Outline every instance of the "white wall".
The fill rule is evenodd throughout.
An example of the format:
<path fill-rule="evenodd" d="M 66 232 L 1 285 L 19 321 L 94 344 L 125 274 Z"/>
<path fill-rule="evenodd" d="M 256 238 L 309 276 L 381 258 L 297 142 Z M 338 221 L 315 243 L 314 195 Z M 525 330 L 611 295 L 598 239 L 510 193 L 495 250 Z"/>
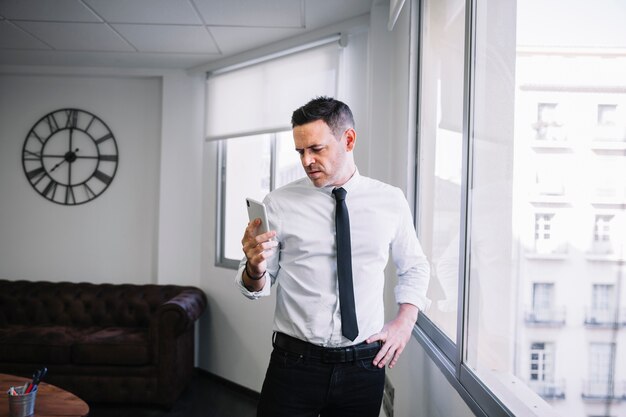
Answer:
<path fill-rule="evenodd" d="M 203 74 L 189 75 L 183 71 L 163 74 L 162 139 L 160 153 L 160 170 L 158 244 L 158 283 L 186 283 L 199 286 L 201 282 L 202 249 L 202 185 L 205 178 L 203 174 L 203 151 L 205 100 L 204 78 Z"/>
<path fill-rule="evenodd" d="M 0 67 L 0 202 L 0 277 L 8 279 L 142 283 L 175 282 L 198 285 L 200 273 L 200 206 L 203 82 L 180 71 L 159 72 L 152 70 L 109 70 L 20 67 Z M 119 150 L 118 170 L 109 188 L 98 198 L 80 206 L 63 206 L 48 201 L 34 191 L 26 179 L 21 164 L 22 145 L 29 129 L 41 117 L 51 111 L 68 107 L 80 108 L 92 112 L 105 121 L 114 133 Z"/>
<path fill-rule="evenodd" d="M 0 190 L 0 277 L 13 279 L 127 282 L 150 282 L 155 273 L 156 261 L 156 233 L 160 136 L 161 81 L 153 77 L 130 78 L 88 77 L 74 77 L 51 75 L 0 75 Z M 49 202 L 33 190 L 25 177 L 21 164 L 22 146 L 31 126 L 48 112 L 67 107 L 83 109 L 93 113 L 105 121 L 115 135 L 119 150 L 118 170 L 112 183 L 103 194 L 91 202 L 77 206 L 65 206 Z"/>

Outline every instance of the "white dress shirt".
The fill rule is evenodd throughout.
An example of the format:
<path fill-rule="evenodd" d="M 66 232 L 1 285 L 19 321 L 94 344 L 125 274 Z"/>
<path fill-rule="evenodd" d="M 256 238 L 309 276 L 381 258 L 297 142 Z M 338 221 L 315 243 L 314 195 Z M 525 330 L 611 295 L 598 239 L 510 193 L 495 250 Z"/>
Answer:
<path fill-rule="evenodd" d="M 346 200 L 350 221 L 354 293 L 359 333 L 354 343 L 342 336 L 337 277 L 335 231 L 335 200 L 332 194 L 333 187 L 316 188 L 307 177 L 295 181 L 268 194 L 265 198 L 270 229 L 277 232 L 278 248 L 267 262 L 267 277 L 265 287 L 257 292 L 249 292 L 241 281 L 246 258 L 242 260 L 235 280 L 244 295 L 251 299 L 269 295 L 271 286 L 277 284 L 274 330 L 320 346 L 346 346 L 359 343 L 381 330 L 384 324 L 384 270 L 387 265 L 390 249 L 399 279 L 394 291 L 397 303 L 410 303 L 423 310 L 431 303 L 426 297 L 430 268 L 416 235 L 409 206 L 400 189 L 370 178 L 359 175 L 358 170 L 343 187 L 347 192 Z"/>

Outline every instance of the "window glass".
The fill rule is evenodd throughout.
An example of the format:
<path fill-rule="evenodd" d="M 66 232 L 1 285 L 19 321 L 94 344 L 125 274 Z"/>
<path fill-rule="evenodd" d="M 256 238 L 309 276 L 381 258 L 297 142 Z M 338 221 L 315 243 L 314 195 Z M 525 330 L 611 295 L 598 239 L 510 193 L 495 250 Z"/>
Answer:
<path fill-rule="evenodd" d="M 221 141 L 221 153 L 220 168 L 222 185 L 220 199 L 222 209 L 221 216 L 223 224 L 221 244 L 222 248 L 219 263 L 225 266 L 236 266 L 242 257 L 241 240 L 248 218 L 244 198 L 249 197 L 261 202 L 267 193 L 274 189 L 305 176 L 298 154 L 295 150 L 291 130 L 273 133 L 233 138 Z"/>
<path fill-rule="evenodd" d="M 515 387 L 532 390 L 560 416 L 572 417 L 595 415 L 626 416 L 626 268 L 626 118 L 618 115 L 626 102 L 626 45 L 626 2 L 541 1 L 531 0 L 520 2 L 488 0 L 476 3 L 476 25 L 470 127 L 471 135 L 468 237 L 469 253 L 467 341 L 463 357 L 472 372 L 504 402 Z"/>
<path fill-rule="evenodd" d="M 329 39 L 302 46 L 298 52 L 286 51 L 208 72 L 207 85 L 206 141 L 219 141 L 220 156 L 219 165 L 220 189 L 218 199 L 218 232 L 216 248 L 216 265 L 236 268 L 243 255 L 240 241 L 248 220 L 245 205 L 246 196 L 261 201 L 269 191 L 304 175 L 303 169 L 299 167 L 299 158 L 293 147 L 290 122 L 291 112 L 315 96 L 336 96 L 338 90 L 341 58 L 344 48 L 334 39 Z"/>
<path fill-rule="evenodd" d="M 616 392 L 615 388 L 614 367 L 615 356 L 614 358 L 615 346 L 613 343 L 591 343 L 589 349 L 589 359 L 588 378 L 585 382 L 584 386 L 583 397 L 600 400 L 605 399 L 612 400 L 615 396 Z"/>
<path fill-rule="evenodd" d="M 278 188 L 297 179 L 302 178 L 305 174 L 304 170 L 300 161 L 299 154 L 295 151 L 295 147 L 291 130 L 289 131 L 276 133 L 276 165 L 275 188 Z"/>
<path fill-rule="evenodd" d="M 222 203 L 223 211 L 222 215 L 224 227 L 223 248 L 223 254 L 226 259 L 240 260 L 243 255 L 241 244 L 241 239 L 248 220 L 245 202 L 245 198 L 249 197 L 261 201 L 270 189 L 271 145 L 271 135 L 258 135 L 231 139 L 221 142 L 223 154 L 222 165 Z"/>
<path fill-rule="evenodd" d="M 460 222 L 462 151 L 464 52 L 464 25 L 465 13 L 464 2 L 456 0 L 423 1 L 423 15 L 420 92 L 419 181 L 418 206 L 420 210 L 418 228 L 422 245 L 432 265 L 431 271 L 432 275 L 427 296 L 434 302 L 425 313 L 452 341 L 456 341 L 457 319 L 459 236 Z"/>

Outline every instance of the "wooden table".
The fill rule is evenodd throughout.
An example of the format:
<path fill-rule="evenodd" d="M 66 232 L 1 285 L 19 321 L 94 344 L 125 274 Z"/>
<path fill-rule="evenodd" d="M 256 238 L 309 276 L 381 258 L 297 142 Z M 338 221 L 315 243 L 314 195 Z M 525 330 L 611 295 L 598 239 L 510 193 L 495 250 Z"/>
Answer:
<path fill-rule="evenodd" d="M 89 413 L 89 406 L 77 396 L 58 387 L 43 382 L 39 384 L 35 405 L 35 412 L 34 417 L 86 417 Z M 31 379 L 0 373 L 0 417 L 8 417 L 9 413 L 8 394 L 5 392 L 12 386 L 21 386 Z"/>

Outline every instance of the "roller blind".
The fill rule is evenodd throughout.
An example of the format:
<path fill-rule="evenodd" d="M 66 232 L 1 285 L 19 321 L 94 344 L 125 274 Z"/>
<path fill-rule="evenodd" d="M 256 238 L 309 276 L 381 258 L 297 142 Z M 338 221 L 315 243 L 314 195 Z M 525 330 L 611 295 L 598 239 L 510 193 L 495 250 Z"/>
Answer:
<path fill-rule="evenodd" d="M 341 49 L 337 41 L 328 44 L 267 61 L 226 72 L 214 74 L 209 73 L 207 80 L 207 114 L 206 140 L 214 140 L 291 129 L 290 120 L 293 111 L 314 97 L 323 95 L 336 96 L 339 64 Z"/>

